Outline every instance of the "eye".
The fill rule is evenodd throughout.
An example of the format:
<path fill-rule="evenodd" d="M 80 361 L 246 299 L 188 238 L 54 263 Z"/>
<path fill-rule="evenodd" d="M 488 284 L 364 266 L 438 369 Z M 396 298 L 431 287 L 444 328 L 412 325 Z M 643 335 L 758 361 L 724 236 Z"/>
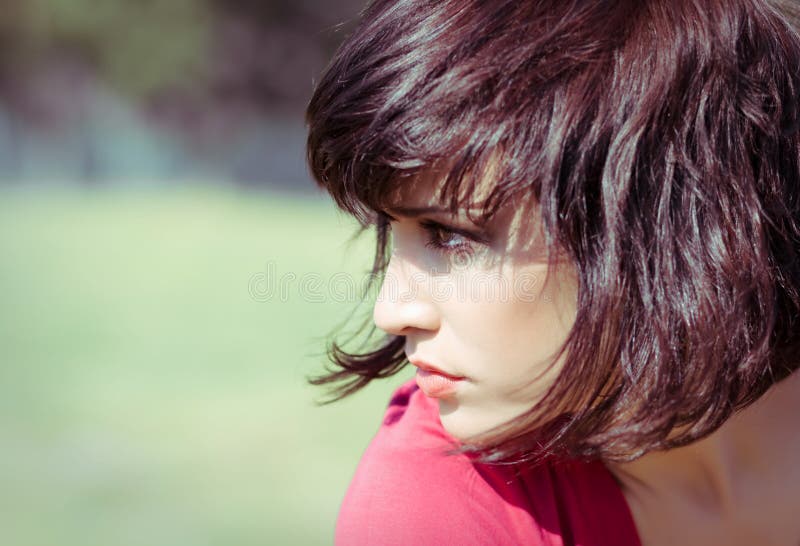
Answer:
<path fill-rule="evenodd" d="M 451 264 L 465 265 L 472 262 L 472 258 L 481 250 L 489 248 L 489 236 L 462 228 L 448 225 L 428 218 L 416 220 L 416 225 L 420 230 L 424 240 L 424 246 L 445 258 Z M 379 211 L 377 218 L 379 225 L 391 231 L 397 219 L 383 211 Z"/>
<path fill-rule="evenodd" d="M 443 254 L 448 255 L 471 256 L 475 251 L 475 246 L 480 243 L 472 236 L 455 229 L 447 227 L 439 223 L 426 220 L 419 223 L 426 233 L 427 238 L 426 247 L 431 248 Z"/>

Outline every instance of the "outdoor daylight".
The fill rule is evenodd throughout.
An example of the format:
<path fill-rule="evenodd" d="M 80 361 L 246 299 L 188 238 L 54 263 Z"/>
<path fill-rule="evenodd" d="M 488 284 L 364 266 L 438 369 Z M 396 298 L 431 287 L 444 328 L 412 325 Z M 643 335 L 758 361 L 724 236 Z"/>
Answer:
<path fill-rule="evenodd" d="M 0 11 L 0 546 L 799 546 L 800 538 L 800 0 L 5 0 Z"/>
<path fill-rule="evenodd" d="M 357 222 L 337 211 L 331 199 L 313 183 L 306 166 L 303 112 L 321 71 L 363 5 L 359 0 L 102 0 L 6 0 L 0 13 L 0 437 L 0 543 L 9 546 L 219 546 L 332 544 L 336 514 L 362 451 L 378 427 L 390 392 L 408 373 L 333 405 L 318 406 L 327 392 L 305 380 L 324 371 L 329 334 L 351 315 L 370 318 L 370 305 L 360 305 L 362 282 L 372 263 L 373 238 L 368 232 L 357 238 Z"/>

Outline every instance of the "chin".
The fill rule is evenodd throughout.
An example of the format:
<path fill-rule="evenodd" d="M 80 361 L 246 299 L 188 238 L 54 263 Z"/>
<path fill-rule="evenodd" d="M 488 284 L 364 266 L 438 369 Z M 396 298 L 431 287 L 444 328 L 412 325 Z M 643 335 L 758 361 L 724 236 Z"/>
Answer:
<path fill-rule="evenodd" d="M 501 408 L 494 406 L 477 408 L 463 405 L 457 399 L 440 399 L 439 404 L 439 414 L 441 423 L 445 431 L 452 437 L 461 442 L 474 441 L 478 436 L 491 431 L 497 427 L 508 424 L 515 419 L 528 411 L 529 406 L 523 404 Z"/>
<path fill-rule="evenodd" d="M 442 424 L 444 429 L 451 437 L 460 442 L 467 442 L 479 432 L 469 427 L 465 427 L 460 423 L 453 423 L 452 421 L 443 419 Z"/>
<path fill-rule="evenodd" d="M 484 415 L 478 415 L 454 401 L 446 400 L 439 400 L 439 414 L 441 423 L 445 431 L 451 436 L 459 441 L 464 442 L 474 438 L 476 436 L 488 431 L 498 425 L 502 424 L 502 421 L 493 420 Z"/>

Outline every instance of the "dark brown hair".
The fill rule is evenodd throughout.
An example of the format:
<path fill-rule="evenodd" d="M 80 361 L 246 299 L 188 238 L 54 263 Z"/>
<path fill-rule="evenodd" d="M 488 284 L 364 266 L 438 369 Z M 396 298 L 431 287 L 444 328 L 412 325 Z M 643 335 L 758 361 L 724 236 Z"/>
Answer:
<path fill-rule="evenodd" d="M 681 446 L 706 436 L 797 368 L 800 357 L 800 43 L 796 24 L 797 4 L 763 0 L 375 0 L 365 9 L 358 27 L 341 46 L 317 86 L 307 111 L 309 164 L 315 178 L 343 208 L 377 230 L 376 273 L 387 266 L 387 225 L 376 215 L 391 188 L 438 165 L 448 165 L 442 196 L 454 209 L 465 204 L 489 161 L 499 159 L 485 213 L 489 216 L 502 201 L 530 196 L 539 204 L 548 245 L 564 249 L 577 266 L 580 284 L 576 319 L 562 350 L 567 352 L 563 370 L 542 401 L 524 415 L 463 447 L 486 461 L 532 460 L 553 452 L 575 457 L 629 460 L 651 450 Z M 368 351 L 352 355 L 334 342 L 329 349 L 334 368 L 311 382 L 315 384 L 338 383 L 334 396 L 346 396 L 375 379 L 393 374 L 406 365 L 403 336 L 388 336 Z"/>

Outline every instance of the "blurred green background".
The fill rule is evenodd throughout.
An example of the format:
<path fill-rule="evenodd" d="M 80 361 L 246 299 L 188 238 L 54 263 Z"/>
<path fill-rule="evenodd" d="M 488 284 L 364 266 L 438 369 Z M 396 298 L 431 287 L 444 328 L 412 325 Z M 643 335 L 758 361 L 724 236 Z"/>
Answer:
<path fill-rule="evenodd" d="M 356 228 L 314 186 L 304 168 L 302 110 L 320 70 L 360 7 L 361 2 L 234 2 L 203 0 L 134 1 L 19 0 L 5 3 L 0 21 L 0 313 L 0 524 L 4 546 L 331 544 L 337 509 L 363 449 L 377 429 L 391 390 L 410 376 L 410 372 L 331 406 L 315 406 L 325 392 L 306 385 L 305 376 L 322 371 L 326 337 L 356 306 L 357 296 L 342 279 L 361 280 L 371 261 L 370 236 L 348 243 Z M 357 316 L 370 315 L 367 301 Z"/>

